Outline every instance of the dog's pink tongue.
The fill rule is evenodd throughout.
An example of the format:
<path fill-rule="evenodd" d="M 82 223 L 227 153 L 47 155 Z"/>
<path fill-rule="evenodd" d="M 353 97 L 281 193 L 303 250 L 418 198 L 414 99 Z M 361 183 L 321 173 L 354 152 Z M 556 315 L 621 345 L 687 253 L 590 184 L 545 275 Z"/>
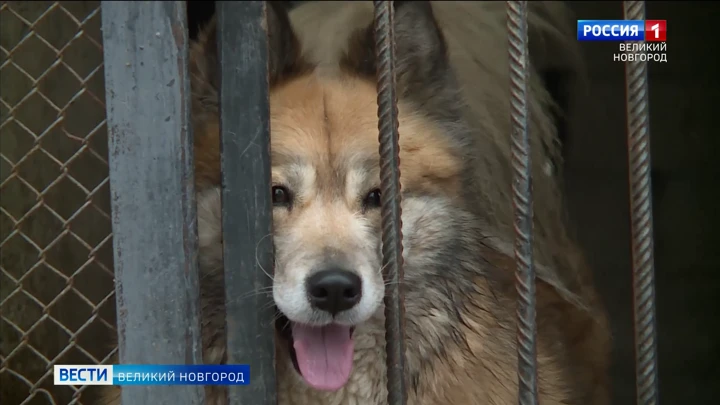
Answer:
<path fill-rule="evenodd" d="M 292 323 L 292 332 L 297 361 L 301 374 L 307 383 L 312 387 L 319 390 L 336 391 L 347 383 L 352 369 L 354 346 L 349 327 L 337 325 L 329 325 L 321 327 L 308 326 Z"/>

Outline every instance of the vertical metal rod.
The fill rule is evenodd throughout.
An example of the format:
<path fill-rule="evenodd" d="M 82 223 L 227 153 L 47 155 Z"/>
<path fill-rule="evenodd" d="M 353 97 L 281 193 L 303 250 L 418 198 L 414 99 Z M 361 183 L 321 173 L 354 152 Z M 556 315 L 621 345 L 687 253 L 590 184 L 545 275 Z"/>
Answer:
<path fill-rule="evenodd" d="M 265 1 L 226 2 L 218 0 L 217 6 L 220 77 L 220 108 L 222 191 L 222 213 L 226 299 L 226 323 L 228 363 L 248 363 L 251 370 L 251 385 L 229 387 L 229 404 L 275 405 L 277 401 L 275 369 L 275 355 L 272 296 L 268 294 L 257 294 L 256 291 L 269 291 L 272 287 L 273 255 L 271 188 L 269 87 L 268 76 L 268 44 Z M 237 297 L 250 297 L 241 301 Z"/>
<path fill-rule="evenodd" d="M 518 384 L 518 403 L 522 405 L 538 405 L 537 390 L 536 315 L 535 278 L 532 241 L 533 223 L 531 161 L 528 127 L 528 83 L 529 69 L 527 11 L 527 1 L 507 1 L 510 67 L 511 117 L 512 124 L 511 151 L 514 177 L 512 187 L 513 203 L 515 214 L 514 225 L 515 231 L 516 287 L 518 295 L 517 322 Z"/>
<path fill-rule="evenodd" d="M 193 160 L 193 139 L 190 123 L 190 89 L 188 71 L 188 36 L 184 1 L 162 2 L 102 2 L 107 121 L 109 140 L 110 187 L 112 195 L 112 217 L 120 364 L 198 364 L 202 362 L 199 310 L 199 282 L 197 268 L 197 239 Z M 145 404 L 174 405 L 205 403 L 202 386 L 130 386 L 122 388 L 122 404 L 127 405 Z"/>
<path fill-rule="evenodd" d="M 658 403 L 658 390 L 655 318 L 654 255 L 651 180 L 650 175 L 651 167 L 647 62 L 638 60 L 626 63 L 626 96 L 628 139 L 629 184 L 632 242 L 633 284 L 636 354 L 636 386 L 637 404 L 646 405 L 654 405 Z M 645 20 L 645 1 L 624 1 L 624 16 L 626 20 Z"/>
<path fill-rule="evenodd" d="M 386 281 L 385 310 L 388 392 L 388 404 L 393 405 L 405 405 L 407 401 L 406 385 L 404 377 L 404 310 L 402 286 L 403 272 L 401 207 L 398 122 L 397 99 L 395 85 L 394 54 L 395 50 L 392 1 L 374 1 L 374 27 L 377 67 L 378 117 L 381 189 L 382 219 L 382 248 L 384 277 Z"/>

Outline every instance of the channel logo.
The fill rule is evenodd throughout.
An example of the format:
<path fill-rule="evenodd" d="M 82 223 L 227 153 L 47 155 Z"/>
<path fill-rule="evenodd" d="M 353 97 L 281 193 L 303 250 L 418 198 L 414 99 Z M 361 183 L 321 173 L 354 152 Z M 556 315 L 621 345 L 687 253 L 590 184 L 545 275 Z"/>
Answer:
<path fill-rule="evenodd" d="M 578 20 L 577 31 L 578 41 L 615 41 L 619 42 L 632 41 L 665 42 L 667 37 L 667 20 Z"/>

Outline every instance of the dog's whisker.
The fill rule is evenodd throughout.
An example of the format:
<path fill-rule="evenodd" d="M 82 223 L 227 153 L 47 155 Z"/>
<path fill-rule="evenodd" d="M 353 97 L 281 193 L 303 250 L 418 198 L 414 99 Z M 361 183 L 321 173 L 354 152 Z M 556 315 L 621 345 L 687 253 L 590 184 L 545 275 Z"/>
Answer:
<path fill-rule="evenodd" d="M 276 314 L 272 319 L 273 324 L 275 322 L 276 322 L 281 319 L 284 315 L 280 313 Z"/>
<path fill-rule="evenodd" d="M 260 296 L 271 296 L 272 292 L 272 287 L 265 287 L 267 288 L 262 288 L 248 292 L 232 298 L 231 300 L 227 301 L 235 303 L 248 299 L 253 298 Z"/>
<path fill-rule="evenodd" d="M 377 272 L 379 274 L 383 274 L 385 269 L 388 264 L 380 266 Z"/>
<path fill-rule="evenodd" d="M 223 265 L 219 265 L 211 269 L 206 271 L 202 271 L 200 275 L 199 280 L 201 281 L 211 276 L 215 275 L 219 272 L 223 271 L 224 268 Z"/>
<path fill-rule="evenodd" d="M 272 308 L 275 304 L 276 303 L 272 300 L 270 300 L 270 301 L 259 308 L 259 310 L 263 311 L 269 308 Z"/>
<path fill-rule="evenodd" d="M 274 282 L 274 276 L 269 273 L 266 270 L 261 264 L 259 260 L 258 253 L 259 247 L 263 240 L 273 235 L 274 234 L 270 233 L 261 238 L 258 242 L 255 249 L 255 255 L 256 263 L 267 277 Z"/>

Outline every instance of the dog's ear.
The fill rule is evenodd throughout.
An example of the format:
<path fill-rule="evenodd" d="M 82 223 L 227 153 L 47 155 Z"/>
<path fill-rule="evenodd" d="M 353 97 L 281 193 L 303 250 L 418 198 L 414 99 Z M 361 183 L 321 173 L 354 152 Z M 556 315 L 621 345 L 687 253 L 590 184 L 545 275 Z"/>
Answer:
<path fill-rule="evenodd" d="M 268 35 L 268 64 L 270 84 L 272 86 L 290 78 L 309 71 L 309 66 L 302 57 L 300 43 L 291 25 L 288 13 L 291 1 L 266 1 L 267 13 Z"/>
<path fill-rule="evenodd" d="M 419 107 L 425 109 L 431 114 L 438 114 L 448 118 L 453 118 L 458 114 L 454 107 L 458 105 L 457 100 L 459 93 L 450 65 L 447 47 L 443 34 L 436 20 L 430 1 L 394 1 L 394 27 L 396 86 L 399 97 L 415 103 Z M 341 66 L 346 70 L 375 79 L 377 72 L 377 63 L 375 48 L 374 25 L 369 26 L 356 33 L 351 37 L 348 50 L 341 61 Z"/>
<path fill-rule="evenodd" d="M 268 49 L 268 78 L 271 86 L 307 70 L 307 66 L 301 57 L 301 49 L 297 38 L 289 20 L 287 1 L 268 1 L 266 13 L 267 17 Z M 207 105 L 217 103 L 217 95 L 220 71 L 218 52 L 218 39 L 217 18 L 214 16 L 199 34 L 198 39 L 190 48 L 190 64 L 193 95 Z"/>

